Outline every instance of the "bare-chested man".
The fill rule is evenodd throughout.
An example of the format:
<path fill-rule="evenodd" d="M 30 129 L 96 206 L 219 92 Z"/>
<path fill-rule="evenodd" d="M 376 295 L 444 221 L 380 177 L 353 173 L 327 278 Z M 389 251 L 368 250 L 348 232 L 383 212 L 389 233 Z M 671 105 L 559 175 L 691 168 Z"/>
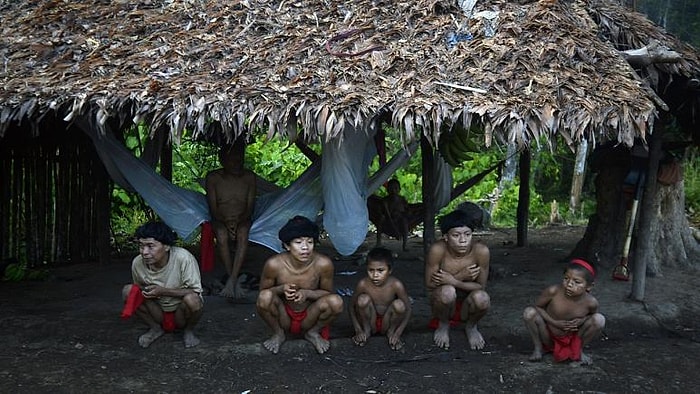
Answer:
<path fill-rule="evenodd" d="M 300 216 L 296 216 L 285 224 L 279 231 L 279 237 L 286 251 L 269 258 L 264 265 L 260 285 L 260 291 L 256 306 L 259 314 L 272 331 L 272 336 L 262 344 L 272 353 L 278 353 L 281 345 L 286 340 L 286 332 L 297 335 L 301 334 L 314 346 L 318 353 L 325 353 L 330 347 L 328 331 L 329 325 L 343 310 L 343 302 L 341 297 L 333 293 L 333 284 L 334 268 L 330 258 L 313 250 L 319 235 L 318 226 L 307 218 Z"/>
<path fill-rule="evenodd" d="M 532 337 L 534 349 L 529 361 L 541 361 L 543 353 L 551 351 L 556 362 L 568 360 L 579 361 L 583 364 L 592 364 L 592 358 L 583 352 L 583 347 L 601 334 L 605 324 L 605 318 L 598 310 L 599 305 L 597 300 L 591 293 L 595 277 L 595 268 L 585 260 L 573 258 L 565 268 L 561 283 L 547 287 L 538 298 L 534 306 L 526 307 L 523 316 L 526 326 Z"/>
<path fill-rule="evenodd" d="M 194 256 L 185 249 L 173 245 L 178 236 L 163 222 L 149 222 L 139 227 L 134 234 L 138 241 L 140 254 L 132 260 L 132 283 L 124 286 L 122 293 L 125 304 L 121 318 L 128 318 L 134 313 L 149 326 L 149 330 L 138 338 L 140 346 L 146 348 L 166 332 L 171 332 L 178 328 L 184 328 L 184 347 L 192 347 L 198 345 L 200 341 L 194 334 L 194 328 L 200 319 L 203 308 L 202 288 L 198 264 Z"/>
<path fill-rule="evenodd" d="M 245 143 L 239 142 L 231 146 L 222 147 L 219 156 L 223 168 L 212 171 L 206 176 L 205 184 L 208 204 L 212 218 L 212 224 L 215 234 L 218 253 L 229 276 L 227 282 L 220 295 L 227 297 L 240 298 L 244 297 L 244 291 L 237 284 L 237 279 L 247 252 L 249 231 L 251 226 L 256 192 L 256 177 L 253 172 L 244 168 L 244 161 Z M 235 241 L 235 256 L 233 259 L 229 246 L 231 241 Z"/>
<path fill-rule="evenodd" d="M 488 247 L 480 242 L 474 242 L 472 237 L 474 226 L 470 217 L 462 211 L 456 210 L 440 218 L 440 227 L 443 237 L 431 246 L 426 260 L 425 281 L 433 316 L 430 326 L 435 329 L 434 342 L 439 348 L 448 349 L 450 344 L 449 331 L 451 326 L 457 325 L 461 321 L 466 320 L 466 332 L 471 349 L 482 349 L 485 344 L 482 334 L 478 331 L 477 324 L 487 312 L 490 306 L 490 298 L 485 290 L 489 272 L 490 254 Z"/>

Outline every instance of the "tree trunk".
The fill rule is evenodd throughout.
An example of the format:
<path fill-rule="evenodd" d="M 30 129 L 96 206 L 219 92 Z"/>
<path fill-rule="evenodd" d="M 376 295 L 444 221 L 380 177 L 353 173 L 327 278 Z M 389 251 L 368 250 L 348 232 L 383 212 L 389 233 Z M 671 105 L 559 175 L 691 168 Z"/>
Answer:
<path fill-rule="evenodd" d="M 577 149 L 577 151 L 572 182 L 569 207 L 572 214 L 574 214 L 579 211 L 580 206 L 581 194 L 585 177 L 585 169 L 588 150 L 588 144 L 587 140 L 583 139 Z"/>
<path fill-rule="evenodd" d="M 520 153 L 519 170 L 519 176 L 520 180 L 519 193 L 516 218 L 517 222 L 517 246 L 528 246 L 528 230 L 529 212 L 530 190 L 530 181 L 531 153 L 529 149 L 526 149 Z"/>
<path fill-rule="evenodd" d="M 427 256 L 428 251 L 435 238 L 435 203 L 433 195 L 433 191 L 435 187 L 435 181 L 433 173 L 433 167 L 434 155 L 432 146 L 425 136 L 421 136 L 422 180 L 422 193 L 424 208 L 424 221 L 423 242 L 424 256 Z"/>

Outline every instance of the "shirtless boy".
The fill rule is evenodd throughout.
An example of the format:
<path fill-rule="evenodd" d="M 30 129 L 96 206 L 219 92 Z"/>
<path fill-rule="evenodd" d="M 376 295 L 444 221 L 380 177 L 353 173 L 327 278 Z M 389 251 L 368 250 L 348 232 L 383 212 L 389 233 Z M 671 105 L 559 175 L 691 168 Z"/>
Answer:
<path fill-rule="evenodd" d="M 219 153 L 219 158 L 223 168 L 212 171 L 207 174 L 205 181 L 207 200 L 212 218 L 212 224 L 215 234 L 218 253 L 225 267 L 229 279 L 220 293 L 224 297 L 242 298 L 244 294 L 243 290 L 237 284 L 237 279 L 247 252 L 249 231 L 251 226 L 256 192 L 256 178 L 253 172 L 243 168 L 245 144 L 240 142 L 230 146 L 224 146 Z M 229 245 L 231 241 L 235 241 L 235 256 L 233 259 Z"/>
<path fill-rule="evenodd" d="M 272 336 L 262 344 L 272 353 L 278 353 L 281 345 L 285 340 L 287 332 L 297 335 L 302 334 L 314 347 L 318 353 L 325 353 L 330 347 L 328 331 L 329 325 L 343 310 L 343 299 L 333 292 L 333 283 L 334 269 L 332 261 L 326 256 L 319 253 L 314 250 L 319 234 L 318 226 L 307 218 L 300 216 L 296 216 L 285 224 L 279 231 L 279 237 L 286 251 L 273 256 L 267 260 L 263 268 L 260 284 L 260 291 L 256 305 L 258 313 L 273 332 Z"/>
<path fill-rule="evenodd" d="M 541 293 L 534 306 L 527 307 L 524 311 L 523 316 L 527 328 L 532 337 L 535 349 L 529 359 L 533 361 L 541 361 L 544 351 L 552 351 L 555 361 L 559 362 L 569 359 L 576 361 L 580 360 L 582 364 L 592 364 L 592 358 L 582 352 L 583 347 L 589 343 L 601 333 L 605 325 L 605 317 L 598 312 L 598 301 L 590 293 L 594 284 L 595 270 L 591 264 L 584 260 L 574 258 L 565 268 L 563 280 L 561 284 L 549 286 Z"/>
<path fill-rule="evenodd" d="M 394 350 L 400 350 L 403 346 L 401 336 L 409 320 L 411 313 L 411 305 L 405 288 L 402 282 L 391 275 L 393 259 L 392 252 L 385 248 L 377 247 L 369 251 L 367 258 L 367 277 L 362 278 L 357 285 L 351 301 L 350 315 L 355 330 L 354 343 L 359 346 L 364 346 L 371 334 L 379 333 L 387 335 L 389 346 Z"/>
<path fill-rule="evenodd" d="M 451 326 L 457 325 L 461 321 L 466 321 L 465 330 L 471 349 L 483 349 L 485 342 L 477 327 L 478 321 L 484 317 L 490 306 L 490 298 L 485 290 L 489 273 L 490 255 L 488 247 L 472 238 L 473 230 L 475 225 L 466 213 L 458 209 L 440 218 L 441 238 L 431 245 L 426 261 L 425 282 L 433 317 L 430 326 L 435 329 L 434 342 L 439 348 L 448 349 L 450 344 L 449 331 Z"/>
<path fill-rule="evenodd" d="M 198 345 L 200 341 L 194 334 L 194 329 L 202 314 L 203 307 L 202 288 L 198 264 L 194 256 L 187 250 L 173 245 L 178 236 L 163 222 L 149 222 L 139 227 L 134 234 L 138 241 L 140 254 L 132 260 L 132 283 L 124 286 L 122 293 L 125 304 L 121 318 L 128 318 L 134 313 L 149 326 L 149 330 L 138 338 L 138 343 L 145 349 L 166 332 L 171 332 L 178 328 L 184 328 L 184 347 L 192 347 Z"/>

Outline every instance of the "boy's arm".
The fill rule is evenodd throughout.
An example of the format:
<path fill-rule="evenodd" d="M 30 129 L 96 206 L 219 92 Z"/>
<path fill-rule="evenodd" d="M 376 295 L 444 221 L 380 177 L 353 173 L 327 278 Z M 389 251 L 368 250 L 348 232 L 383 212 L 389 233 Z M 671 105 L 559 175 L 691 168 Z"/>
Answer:
<path fill-rule="evenodd" d="M 357 315 L 356 307 L 357 303 L 357 299 L 360 294 L 364 293 L 364 286 L 365 280 L 363 277 L 357 284 L 353 293 L 350 303 L 349 309 L 351 321 L 356 332 L 361 332 L 362 328 L 360 325 Z"/>
<path fill-rule="evenodd" d="M 412 312 L 412 308 L 408 294 L 405 287 L 401 281 L 397 279 L 394 284 L 394 288 L 397 298 L 401 300 L 404 304 L 406 309 L 402 320 L 399 325 L 395 331 L 396 335 L 400 336 L 403 332 L 409 321 Z"/>
<path fill-rule="evenodd" d="M 546 309 L 556 293 L 559 286 L 557 285 L 546 287 L 537 299 L 535 304 L 535 308 L 536 308 L 540 315 L 547 324 L 560 328 L 559 320 L 556 320 L 550 316 Z"/>

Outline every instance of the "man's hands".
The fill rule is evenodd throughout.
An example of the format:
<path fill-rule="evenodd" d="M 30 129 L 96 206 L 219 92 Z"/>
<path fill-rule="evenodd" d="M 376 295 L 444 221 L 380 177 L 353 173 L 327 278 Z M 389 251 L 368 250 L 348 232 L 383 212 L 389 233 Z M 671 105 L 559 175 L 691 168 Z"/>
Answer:
<path fill-rule="evenodd" d="M 431 277 L 431 281 L 434 286 L 449 285 L 453 286 L 462 281 L 455 278 L 451 273 L 438 269 Z M 481 270 L 479 266 L 474 264 L 466 268 L 467 269 L 465 280 L 476 281 L 479 276 Z"/>
<path fill-rule="evenodd" d="M 145 298 L 150 299 L 156 299 L 163 295 L 164 293 L 164 288 L 160 286 L 152 284 L 151 285 L 147 285 L 142 289 L 142 293 Z"/>
<path fill-rule="evenodd" d="M 298 289 L 296 284 L 284 284 L 284 291 L 285 299 L 290 302 L 295 303 L 301 303 L 306 301 L 306 297 L 305 293 L 303 289 Z"/>

